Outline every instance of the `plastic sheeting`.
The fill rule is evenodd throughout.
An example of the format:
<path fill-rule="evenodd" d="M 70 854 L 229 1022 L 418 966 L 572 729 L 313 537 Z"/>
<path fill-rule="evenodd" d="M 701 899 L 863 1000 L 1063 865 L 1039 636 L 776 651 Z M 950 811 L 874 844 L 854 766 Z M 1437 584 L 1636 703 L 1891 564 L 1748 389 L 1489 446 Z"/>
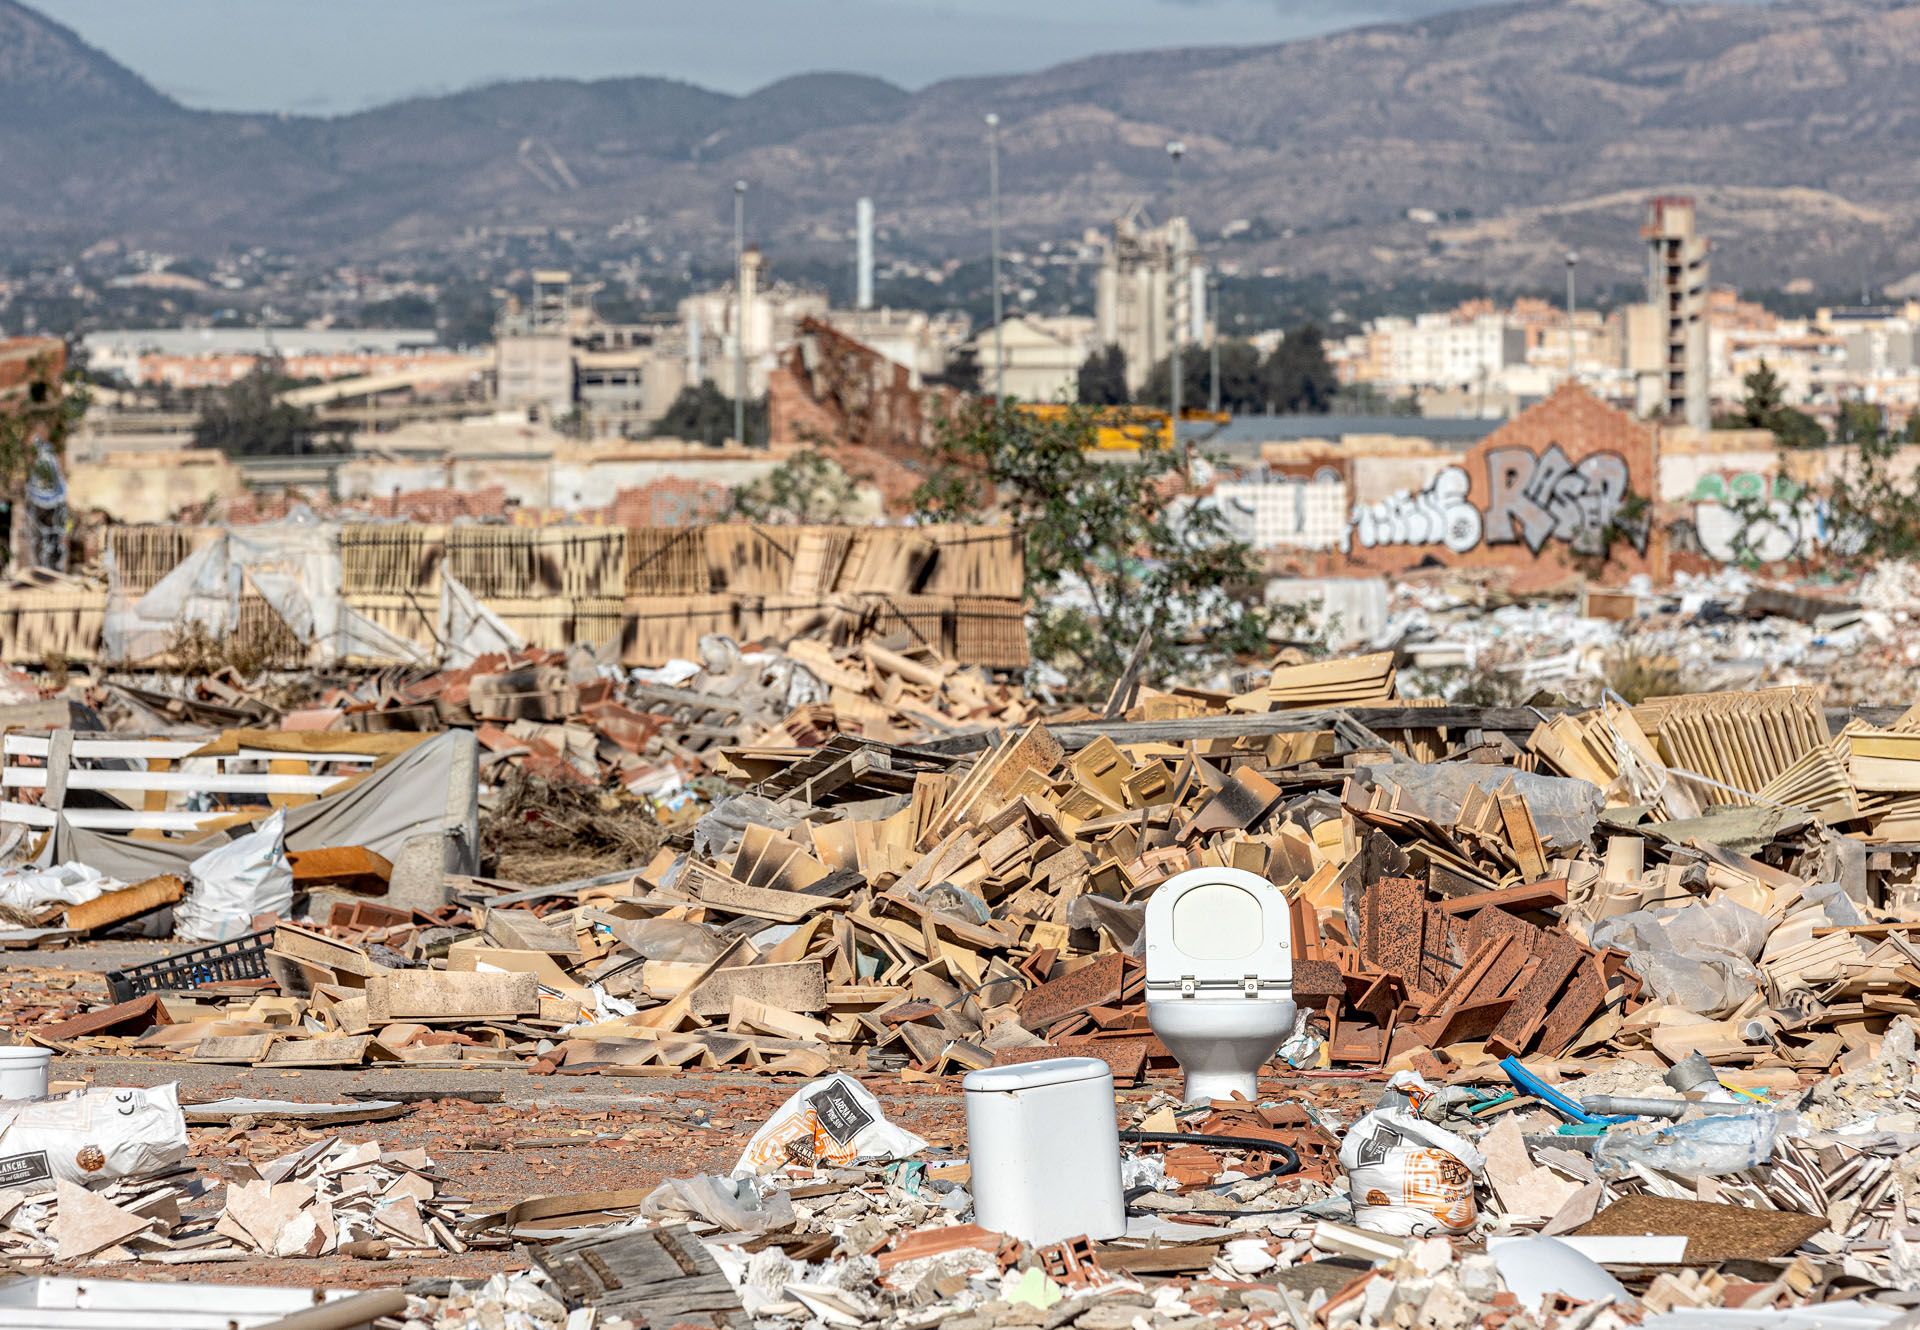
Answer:
<path fill-rule="evenodd" d="M 445 645 L 445 667 L 454 669 L 467 667 L 483 655 L 516 652 L 525 646 L 525 641 L 496 614 L 481 603 L 465 585 L 444 568 L 441 572 L 440 635 Z"/>
<path fill-rule="evenodd" d="M 1731 901 L 1704 901 L 1673 908 L 1637 911 L 1599 922 L 1593 930 L 1592 943 L 1596 948 L 1619 947 L 1629 954 L 1632 967 L 1660 1000 L 1703 1016 L 1720 1017 L 1731 1013 L 1756 991 L 1762 977 L 1755 965 L 1773 925 L 1768 919 Z"/>
<path fill-rule="evenodd" d="M 204 942 L 229 941 L 252 932 L 252 919 L 264 914 L 290 915 L 294 899 L 293 872 L 284 847 L 285 809 L 268 818 L 256 831 L 236 838 L 202 855 L 190 868 L 192 884 L 185 898 L 174 910 L 175 936 L 181 940 Z"/>
<path fill-rule="evenodd" d="M 106 893 L 123 889 L 128 883 L 105 876 L 91 866 L 77 863 L 64 863 L 56 866 L 35 870 L 11 870 L 0 874 L 0 910 L 12 911 L 23 917 L 32 916 L 54 905 L 78 905 L 93 900 Z"/>
<path fill-rule="evenodd" d="M 477 843 L 476 801 L 466 799 L 467 822 L 455 826 L 448 792 L 457 779 L 472 789 L 475 778 L 470 732 L 437 734 L 385 763 L 348 789 L 286 811 L 285 845 L 289 850 L 308 850 L 336 846 L 363 846 L 393 861 L 410 841 L 422 836 L 455 832 L 471 852 Z M 214 847 L 233 839 L 225 834 L 190 844 L 142 839 L 73 827 L 63 816 L 50 843 L 53 862 L 82 862 L 121 880 L 135 882 L 160 874 L 186 875 L 183 870 Z"/>
<path fill-rule="evenodd" d="M 1550 849 L 1563 850 L 1589 846 L 1605 800 L 1600 789 L 1588 781 L 1516 771 L 1512 768 L 1460 763 L 1400 764 L 1359 768 L 1357 776 L 1385 788 L 1399 788 L 1401 797 L 1394 808 L 1450 826 L 1457 820 L 1469 790 L 1476 786 L 1489 793 L 1509 780 L 1528 806 L 1539 835 Z"/>
<path fill-rule="evenodd" d="M 351 657 L 426 664 L 430 658 L 420 647 L 379 627 L 344 603 L 339 524 L 319 521 L 308 509 L 299 506 L 284 522 L 225 531 L 191 554 L 137 600 L 129 601 L 109 560 L 109 595 L 102 635 L 106 660 L 133 664 L 163 656 L 182 627 L 197 623 L 214 639 L 232 634 L 239 626 L 242 600 L 250 589 L 267 603 L 307 649 L 307 664 L 326 665 Z"/>

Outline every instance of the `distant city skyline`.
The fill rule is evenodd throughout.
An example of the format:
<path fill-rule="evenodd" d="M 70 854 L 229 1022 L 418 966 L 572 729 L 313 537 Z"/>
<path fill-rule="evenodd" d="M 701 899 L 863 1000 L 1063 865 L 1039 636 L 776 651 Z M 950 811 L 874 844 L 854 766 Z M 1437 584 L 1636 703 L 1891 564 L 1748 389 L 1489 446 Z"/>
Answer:
<path fill-rule="evenodd" d="M 1471 6 L 1468 0 L 827 0 L 465 0 L 164 0 L 24 0 L 188 106 L 217 110 L 334 114 L 508 79 L 666 76 L 728 93 L 745 93 L 797 73 L 841 71 L 871 74 L 912 89 L 949 78 L 1026 72 L 1101 53 L 1162 47 L 1266 44 L 1374 22 L 1397 21 Z"/>

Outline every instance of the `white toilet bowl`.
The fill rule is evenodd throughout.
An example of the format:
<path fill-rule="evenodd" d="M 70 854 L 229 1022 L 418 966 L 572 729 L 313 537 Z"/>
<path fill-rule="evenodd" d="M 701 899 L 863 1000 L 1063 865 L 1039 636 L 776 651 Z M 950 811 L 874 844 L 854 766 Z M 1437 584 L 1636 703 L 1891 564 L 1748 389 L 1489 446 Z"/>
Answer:
<path fill-rule="evenodd" d="M 1256 1095 L 1256 1073 L 1291 1033 L 1298 1013 L 1291 990 L 1291 922 L 1286 895 L 1262 877 L 1244 870 L 1207 868 L 1180 873 L 1159 887 L 1149 901 L 1146 920 L 1147 1015 L 1152 1030 L 1183 1068 L 1186 1101 Z"/>

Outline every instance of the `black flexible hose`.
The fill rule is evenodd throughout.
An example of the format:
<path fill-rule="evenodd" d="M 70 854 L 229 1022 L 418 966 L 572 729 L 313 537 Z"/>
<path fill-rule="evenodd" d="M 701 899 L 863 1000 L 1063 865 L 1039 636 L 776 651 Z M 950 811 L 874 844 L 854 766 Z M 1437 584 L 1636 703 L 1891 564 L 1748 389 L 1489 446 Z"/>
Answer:
<path fill-rule="evenodd" d="M 1216 1148 L 1263 1152 L 1280 1156 L 1284 1163 L 1262 1176 L 1285 1176 L 1299 1171 L 1300 1163 L 1297 1154 L 1290 1146 L 1280 1142 L 1249 1137 L 1192 1133 L 1149 1132 L 1134 1130 L 1123 1130 L 1118 1133 L 1121 1142 L 1140 1144 L 1202 1145 Z"/>

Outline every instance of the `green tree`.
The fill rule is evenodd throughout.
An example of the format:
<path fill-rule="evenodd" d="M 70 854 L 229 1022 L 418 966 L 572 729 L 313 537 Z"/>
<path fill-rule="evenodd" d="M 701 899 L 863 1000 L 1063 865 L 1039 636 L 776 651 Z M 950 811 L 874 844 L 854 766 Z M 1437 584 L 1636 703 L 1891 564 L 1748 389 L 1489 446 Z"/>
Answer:
<path fill-rule="evenodd" d="M 962 346 L 948 359 L 941 374 L 937 376 L 929 376 L 927 382 L 931 385 L 945 386 L 962 393 L 977 394 L 982 391 L 982 371 L 977 351 L 971 346 Z"/>
<path fill-rule="evenodd" d="M 696 387 L 683 388 L 651 431 L 655 437 L 673 438 L 719 446 L 731 439 L 735 429 L 734 399 L 721 392 L 711 381 L 704 381 Z M 767 412 L 765 398 L 747 402 L 745 417 L 749 440 L 764 443 L 767 437 Z"/>
<path fill-rule="evenodd" d="M 1338 388 L 1337 377 L 1326 355 L 1323 335 L 1317 324 L 1307 323 L 1289 330 L 1262 367 L 1266 399 L 1271 409 L 1279 414 L 1325 414 L 1330 410 Z"/>
<path fill-rule="evenodd" d="M 1749 428 L 1771 428 L 1771 422 L 1784 407 L 1784 388 L 1778 376 L 1763 358 L 1757 368 L 1744 377 L 1745 394 L 1739 416 L 1740 423 Z"/>
<path fill-rule="evenodd" d="M 1773 433 L 1782 445 L 1794 448 L 1824 446 L 1828 441 L 1826 432 L 1815 418 L 1784 403 L 1784 386 L 1779 377 L 1763 359 L 1760 364 L 1743 379 L 1745 394 L 1739 412 L 1721 422 L 1735 428 L 1764 429 Z"/>
<path fill-rule="evenodd" d="M 921 515 L 936 520 L 1006 519 L 1024 535 L 1033 656 L 1065 673 L 1074 695 L 1093 698 L 1113 682 L 1142 631 L 1151 631 L 1151 671 L 1197 675 L 1238 654 L 1264 650 L 1268 617 L 1257 601 L 1264 569 L 1251 548 L 1231 538 L 1217 512 L 1205 504 L 1176 515 L 1167 501 L 1182 483 L 1179 457 L 1169 449 L 1151 446 L 1124 456 L 1093 452 L 1096 412 L 1078 406 L 1046 419 L 1006 404 L 975 400 L 937 424 L 936 466 L 915 496 Z"/>
<path fill-rule="evenodd" d="M 1877 447 L 1885 441 L 1888 433 L 1881 409 L 1873 404 L 1861 401 L 1849 401 L 1841 404 L 1835 427 L 1833 442 L 1867 451 Z"/>
<path fill-rule="evenodd" d="M 277 362 L 262 361 L 246 376 L 227 387 L 205 395 L 195 427 L 195 445 L 220 450 L 233 457 L 313 455 L 345 451 L 345 440 L 337 436 L 324 438 L 319 418 L 311 408 L 290 405 L 280 395 L 297 384 L 283 374 Z"/>
<path fill-rule="evenodd" d="M 1125 405 L 1131 401 L 1126 375 L 1126 359 L 1124 351 L 1116 344 L 1091 352 L 1078 372 L 1077 393 L 1079 404 L 1091 406 Z"/>
<path fill-rule="evenodd" d="M 91 387 L 78 369 L 69 369 L 63 376 L 58 370 L 55 356 L 50 354 L 29 361 L 24 393 L 0 404 L 0 485 L 12 495 L 24 481 L 26 469 L 33 459 L 35 441 L 44 436 L 57 456 L 64 456 L 66 442 L 82 420 L 91 401 Z"/>
<path fill-rule="evenodd" d="M 1920 474 L 1900 464 L 1900 455 L 1914 432 L 1911 418 L 1900 434 L 1888 429 L 1880 407 L 1855 400 L 1842 404 L 1836 421 L 1835 442 L 1847 448 L 1812 497 L 1823 500 L 1829 552 L 1856 566 L 1882 560 L 1912 560 L 1920 557 Z M 1765 505 L 1750 502 L 1751 521 Z M 1758 406 L 1766 407 L 1763 394 Z"/>
<path fill-rule="evenodd" d="M 733 511 L 739 517 L 756 522 L 805 525 L 845 522 L 857 515 L 861 506 L 857 478 L 817 450 L 804 450 L 753 482 L 734 490 Z"/>
<path fill-rule="evenodd" d="M 1259 352 L 1251 343 L 1241 340 L 1225 340 L 1219 348 L 1221 409 L 1236 414 L 1257 414 L 1267 410 L 1266 384 Z M 1204 409 L 1210 401 L 1212 382 L 1211 348 L 1200 345 L 1182 353 L 1183 409 Z M 1164 408 L 1170 407 L 1170 363 L 1164 359 L 1153 368 L 1141 394 L 1142 400 Z"/>

